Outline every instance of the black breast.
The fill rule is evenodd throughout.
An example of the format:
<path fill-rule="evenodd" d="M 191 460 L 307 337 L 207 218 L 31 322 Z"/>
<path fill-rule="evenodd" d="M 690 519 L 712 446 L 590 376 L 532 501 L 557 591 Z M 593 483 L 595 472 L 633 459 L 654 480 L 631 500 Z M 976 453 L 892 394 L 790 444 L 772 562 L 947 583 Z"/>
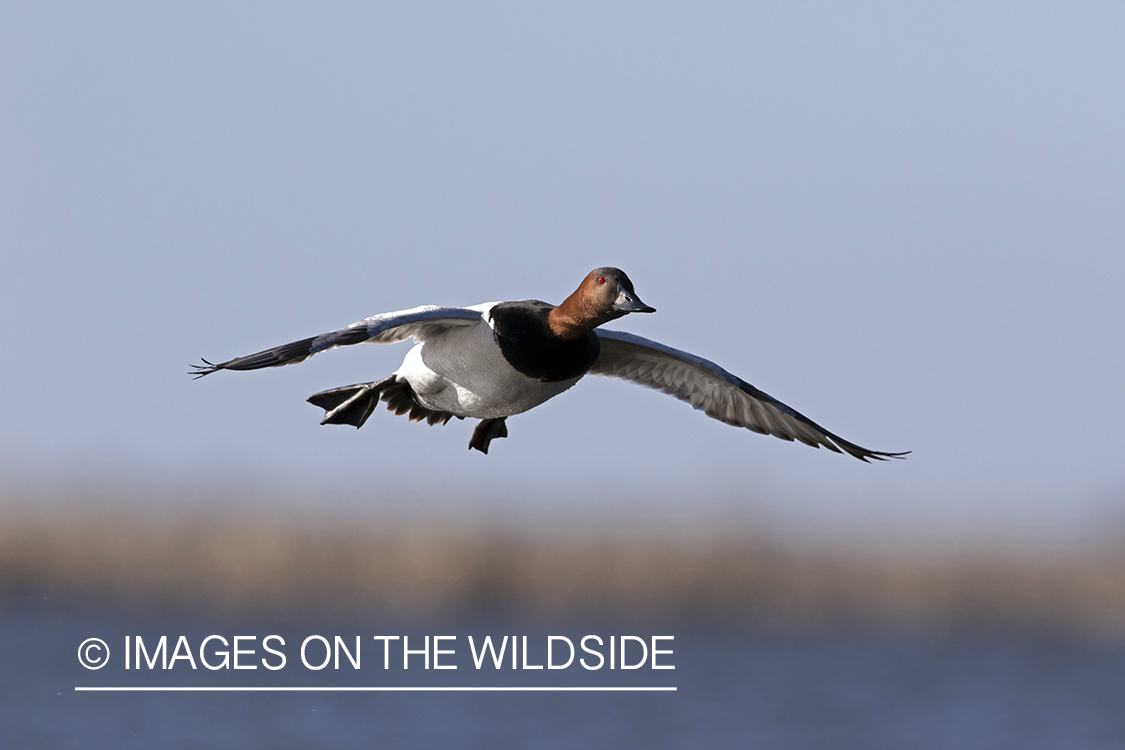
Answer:
<path fill-rule="evenodd" d="M 551 332 L 548 322 L 548 315 L 553 306 L 544 302 L 531 300 L 496 304 L 492 309 L 490 315 L 497 342 L 504 357 L 517 371 L 531 378 L 546 382 L 561 381 L 578 377 L 586 373 L 598 357 L 600 347 L 597 335 L 592 331 L 583 338 L 571 341 L 560 339 Z"/>

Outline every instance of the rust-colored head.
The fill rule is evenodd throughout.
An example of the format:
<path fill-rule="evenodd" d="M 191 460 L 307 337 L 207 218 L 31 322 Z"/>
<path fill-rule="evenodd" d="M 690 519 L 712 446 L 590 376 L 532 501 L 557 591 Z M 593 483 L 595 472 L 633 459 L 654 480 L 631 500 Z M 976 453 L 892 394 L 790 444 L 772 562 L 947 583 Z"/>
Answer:
<path fill-rule="evenodd" d="M 655 312 L 655 309 L 644 304 L 634 290 L 632 282 L 623 271 L 612 267 L 603 267 L 590 271 L 576 291 L 549 313 L 549 322 L 552 332 L 561 338 L 569 340 L 581 338 L 598 326 L 633 312 Z"/>

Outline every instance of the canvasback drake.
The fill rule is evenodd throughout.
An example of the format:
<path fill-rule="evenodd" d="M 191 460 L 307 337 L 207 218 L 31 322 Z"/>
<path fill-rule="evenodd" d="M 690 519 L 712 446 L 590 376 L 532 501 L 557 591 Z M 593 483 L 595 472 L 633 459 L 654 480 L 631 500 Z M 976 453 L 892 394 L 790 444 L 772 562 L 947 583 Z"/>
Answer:
<path fill-rule="evenodd" d="M 249 370 L 295 364 L 328 349 L 362 343 L 394 343 L 413 337 L 417 342 L 396 372 L 381 380 L 317 392 L 307 400 L 326 411 L 321 424 L 346 424 L 361 428 L 381 400 L 397 415 L 408 414 L 411 420 L 445 424 L 453 417 L 479 419 L 468 446 L 487 454 L 492 439 L 507 437 L 506 418 L 529 410 L 573 387 L 585 374 L 619 378 L 667 393 L 728 424 L 839 453 L 843 451 L 863 461 L 903 457 L 906 453 L 888 453 L 864 449 L 831 433 L 798 412 L 706 359 L 629 333 L 595 329 L 626 314 L 656 312 L 640 300 L 629 277 L 618 268 L 604 267 L 589 272 L 576 291 L 558 306 L 536 300 L 487 303 L 464 308 L 427 306 L 376 315 L 340 329 L 214 365 L 206 360 L 191 374 L 201 377 L 220 370 Z"/>

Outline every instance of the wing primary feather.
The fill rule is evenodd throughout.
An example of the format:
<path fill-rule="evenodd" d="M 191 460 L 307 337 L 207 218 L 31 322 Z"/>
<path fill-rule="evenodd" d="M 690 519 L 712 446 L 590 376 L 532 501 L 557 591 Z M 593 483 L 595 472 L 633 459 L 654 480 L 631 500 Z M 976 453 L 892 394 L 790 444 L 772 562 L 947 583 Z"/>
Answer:
<path fill-rule="evenodd" d="M 297 363 L 315 354 L 338 347 L 368 342 L 381 343 L 393 343 L 412 337 L 420 339 L 457 325 L 470 325 L 479 321 L 486 305 L 473 308 L 454 308 L 427 306 L 374 316 L 340 329 L 216 364 L 203 360 L 203 365 L 192 365 L 194 372 L 189 373 L 197 378 L 222 370 L 251 370 Z"/>
<path fill-rule="evenodd" d="M 905 457 L 910 451 L 896 453 L 868 450 L 837 436 L 790 407 L 706 359 L 627 333 L 598 329 L 602 352 L 589 373 L 620 378 L 648 387 L 658 389 L 688 403 L 716 420 L 789 441 L 797 441 L 813 447 L 824 447 L 836 453 L 844 452 L 866 462 Z"/>
<path fill-rule="evenodd" d="M 313 343 L 318 337 L 312 337 L 245 356 L 235 358 L 219 364 L 213 364 L 203 359 L 204 365 L 191 365 L 197 369 L 193 374 L 196 379 L 220 370 L 234 370 L 238 371 L 251 370 L 285 365 L 302 361 L 315 353 L 312 349 Z"/>

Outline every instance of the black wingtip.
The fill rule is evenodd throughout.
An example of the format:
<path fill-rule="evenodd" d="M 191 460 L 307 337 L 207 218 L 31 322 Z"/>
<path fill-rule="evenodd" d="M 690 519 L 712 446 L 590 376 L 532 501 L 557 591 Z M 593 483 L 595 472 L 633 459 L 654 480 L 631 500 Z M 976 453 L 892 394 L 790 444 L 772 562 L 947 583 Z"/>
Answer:
<path fill-rule="evenodd" d="M 869 451 L 867 457 L 875 460 L 884 461 L 891 459 L 903 459 L 913 451 L 897 452 L 887 452 Z M 866 462 L 866 458 L 862 458 L 860 459 Z"/>
<path fill-rule="evenodd" d="M 898 452 L 891 452 L 873 451 L 844 440 L 833 434 L 818 428 L 822 430 L 842 451 L 853 457 L 866 463 L 873 461 L 886 461 L 890 459 L 903 459 L 912 451 Z M 837 449 L 830 444 L 826 447 Z"/>
<path fill-rule="evenodd" d="M 216 365 L 201 357 L 202 365 L 192 364 L 188 366 L 196 369 L 193 371 L 189 371 L 187 374 L 191 375 L 196 380 L 224 368 L 222 365 Z"/>

